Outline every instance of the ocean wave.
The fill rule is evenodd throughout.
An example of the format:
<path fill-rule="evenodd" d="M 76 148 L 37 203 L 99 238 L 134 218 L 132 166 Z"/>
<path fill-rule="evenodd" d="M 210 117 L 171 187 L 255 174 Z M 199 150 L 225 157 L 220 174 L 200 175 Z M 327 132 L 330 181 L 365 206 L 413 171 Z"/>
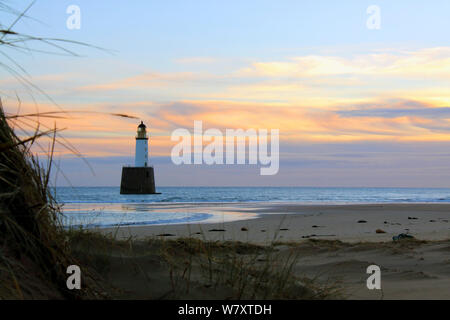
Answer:
<path fill-rule="evenodd" d="M 119 188 L 113 187 L 61 187 L 56 189 L 57 200 L 61 203 L 74 204 L 91 203 L 127 204 L 176 203 L 209 203 L 213 202 L 228 203 L 251 202 L 266 202 L 337 203 L 399 203 L 450 202 L 450 189 L 415 188 L 325 188 L 291 187 L 162 187 L 157 190 L 162 193 L 157 195 L 119 195 Z"/>

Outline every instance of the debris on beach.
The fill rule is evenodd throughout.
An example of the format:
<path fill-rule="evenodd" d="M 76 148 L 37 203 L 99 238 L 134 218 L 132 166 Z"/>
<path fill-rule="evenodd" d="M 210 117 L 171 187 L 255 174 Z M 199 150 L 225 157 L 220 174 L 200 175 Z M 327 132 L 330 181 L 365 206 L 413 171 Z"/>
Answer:
<path fill-rule="evenodd" d="M 227 230 L 223 229 L 211 229 L 207 231 L 211 232 L 224 232 Z"/>
<path fill-rule="evenodd" d="M 378 234 L 386 233 L 387 232 L 381 229 L 376 229 L 376 231 L 374 231 Z"/>
<path fill-rule="evenodd" d="M 367 223 L 367 221 L 365 220 L 358 220 L 357 223 Z"/>
<path fill-rule="evenodd" d="M 248 228 L 244 227 L 243 228 L 242 226 L 241 231 L 248 231 Z"/>
<path fill-rule="evenodd" d="M 411 239 L 415 238 L 411 235 L 403 233 L 402 233 L 397 236 L 393 236 L 393 241 L 398 241 L 404 239 Z"/>
<path fill-rule="evenodd" d="M 312 235 L 308 235 L 302 236 L 302 238 L 306 238 L 317 237 L 328 237 L 337 236 L 333 234 L 326 235 L 322 235 L 310 234 Z"/>

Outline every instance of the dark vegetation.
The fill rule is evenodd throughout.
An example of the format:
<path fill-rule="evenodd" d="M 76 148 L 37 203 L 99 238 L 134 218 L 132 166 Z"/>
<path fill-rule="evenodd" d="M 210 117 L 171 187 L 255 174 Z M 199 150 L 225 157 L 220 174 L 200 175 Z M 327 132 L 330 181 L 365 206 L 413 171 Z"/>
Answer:
<path fill-rule="evenodd" d="M 39 138 L 39 132 L 30 138 L 22 139 L 17 136 L 9 125 L 3 110 L 0 105 L 0 298 L 77 298 L 81 296 L 94 296 L 95 290 L 87 286 L 81 292 L 69 291 L 66 287 L 66 267 L 72 264 L 77 264 L 77 260 L 70 254 L 70 249 L 66 240 L 66 235 L 59 221 L 60 209 L 52 197 L 49 187 L 49 170 L 44 170 L 29 149 L 34 140 Z"/>

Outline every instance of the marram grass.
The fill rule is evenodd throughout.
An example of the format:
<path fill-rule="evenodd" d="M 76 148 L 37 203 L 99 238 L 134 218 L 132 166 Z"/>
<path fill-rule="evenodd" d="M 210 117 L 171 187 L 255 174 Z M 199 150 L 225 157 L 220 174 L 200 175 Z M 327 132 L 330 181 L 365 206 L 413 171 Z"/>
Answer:
<path fill-rule="evenodd" d="M 71 254 L 66 239 L 65 232 L 60 223 L 60 208 L 53 198 L 48 185 L 50 169 L 44 170 L 40 164 L 29 150 L 30 146 L 41 134 L 37 131 L 33 137 L 23 139 L 19 138 L 12 129 L 4 113 L 0 100 L 0 298 L 4 299 L 51 298 L 79 298 L 96 296 L 96 290 L 85 284 L 84 289 L 71 291 L 66 288 L 66 270 L 69 265 L 78 263 Z M 50 168 L 52 154 L 49 154 L 50 160 Z"/>

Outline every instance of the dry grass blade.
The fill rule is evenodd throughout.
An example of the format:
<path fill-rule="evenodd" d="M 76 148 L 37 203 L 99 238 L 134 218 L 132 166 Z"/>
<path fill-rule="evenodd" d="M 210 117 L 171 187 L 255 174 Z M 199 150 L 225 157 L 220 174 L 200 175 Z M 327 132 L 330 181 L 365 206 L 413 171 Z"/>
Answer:
<path fill-rule="evenodd" d="M 57 129 L 55 128 L 54 130 L 50 130 L 43 132 L 37 133 L 30 137 L 25 139 L 14 142 L 6 142 L 0 143 L 0 152 L 4 152 L 4 151 L 9 149 L 14 148 L 20 145 L 24 145 L 29 142 L 33 143 L 35 140 L 43 136 L 46 136 L 52 133 L 56 135 Z"/>
<path fill-rule="evenodd" d="M 39 117 L 50 118 L 54 118 L 67 119 L 67 116 L 60 116 L 60 114 L 76 114 L 74 113 L 81 114 L 103 114 L 132 119 L 138 119 L 138 117 L 132 115 L 120 113 L 99 112 L 95 111 L 75 110 L 71 110 L 69 111 L 56 111 L 40 112 L 24 114 L 6 114 L 5 117 L 9 120 L 20 118 Z"/>

